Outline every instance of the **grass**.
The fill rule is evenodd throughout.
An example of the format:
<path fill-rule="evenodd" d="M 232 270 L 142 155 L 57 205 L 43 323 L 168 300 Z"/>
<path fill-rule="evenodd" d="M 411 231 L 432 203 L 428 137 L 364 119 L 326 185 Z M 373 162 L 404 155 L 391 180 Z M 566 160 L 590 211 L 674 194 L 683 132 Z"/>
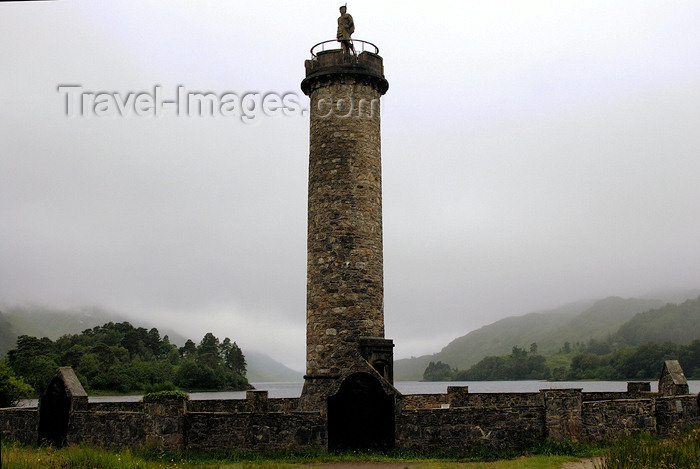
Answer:
<path fill-rule="evenodd" d="M 666 438 L 644 434 L 620 440 L 606 452 L 605 459 L 600 469 L 668 469 L 672 468 L 685 469 L 700 469 L 700 428 L 697 429 L 688 429 L 676 433 Z"/>
<path fill-rule="evenodd" d="M 403 463 L 411 462 L 412 466 L 422 469 L 444 469 L 459 468 L 480 469 L 558 469 L 564 462 L 575 461 L 582 455 L 590 455 L 591 448 L 574 445 L 545 445 L 531 449 L 541 454 L 507 452 L 484 449 L 463 453 L 449 453 L 437 452 L 425 454 L 402 450 L 386 454 L 366 452 L 333 453 L 310 450 L 299 451 L 287 450 L 260 453 L 250 452 L 222 451 L 215 453 L 174 453 L 155 449 L 145 450 L 110 450 L 81 445 L 75 445 L 60 449 L 22 445 L 17 443 L 2 442 L 2 467 L 13 469 L 67 469 L 165 469 L 266 468 L 277 469 L 311 467 L 326 463 L 341 463 L 360 466 L 365 463 L 375 462 L 394 463 L 391 467 L 401 468 Z"/>
<path fill-rule="evenodd" d="M 577 353 L 573 351 L 569 353 L 559 352 L 555 354 L 545 356 L 545 362 L 546 366 L 552 370 L 556 368 L 562 368 L 568 370 L 574 355 Z"/>

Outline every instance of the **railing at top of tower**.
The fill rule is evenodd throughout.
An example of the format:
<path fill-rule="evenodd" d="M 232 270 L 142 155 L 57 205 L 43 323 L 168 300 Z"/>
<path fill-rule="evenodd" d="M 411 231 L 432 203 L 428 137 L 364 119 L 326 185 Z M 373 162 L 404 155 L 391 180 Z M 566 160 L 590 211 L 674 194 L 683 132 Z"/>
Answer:
<path fill-rule="evenodd" d="M 362 52 L 369 52 L 375 54 L 379 53 L 378 47 L 374 44 L 367 41 L 356 39 L 351 39 L 350 41 L 353 45 L 356 55 Z M 341 48 L 337 46 L 335 47 L 330 47 L 330 44 L 339 44 L 338 39 L 331 39 L 319 43 L 315 45 L 310 49 L 312 60 L 316 59 L 318 53 L 328 50 L 340 50 Z"/>

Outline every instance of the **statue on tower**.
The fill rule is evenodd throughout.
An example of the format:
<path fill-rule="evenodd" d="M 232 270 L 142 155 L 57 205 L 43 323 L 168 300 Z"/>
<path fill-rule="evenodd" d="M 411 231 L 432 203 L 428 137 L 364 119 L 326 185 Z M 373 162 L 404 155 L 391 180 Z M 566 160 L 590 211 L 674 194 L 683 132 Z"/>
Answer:
<path fill-rule="evenodd" d="M 351 53 L 355 56 L 355 50 L 351 40 L 351 36 L 355 29 L 353 19 L 351 15 L 347 13 L 347 6 L 345 5 L 340 7 L 340 13 L 341 15 L 338 19 L 337 39 L 341 44 L 342 49 L 345 54 Z"/>

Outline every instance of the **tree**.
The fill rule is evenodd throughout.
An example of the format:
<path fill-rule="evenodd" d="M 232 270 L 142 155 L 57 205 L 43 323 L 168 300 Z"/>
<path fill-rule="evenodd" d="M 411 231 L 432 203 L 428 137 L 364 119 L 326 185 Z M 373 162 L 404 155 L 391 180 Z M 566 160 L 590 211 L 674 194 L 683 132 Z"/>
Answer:
<path fill-rule="evenodd" d="M 190 339 L 188 339 L 183 347 L 182 346 L 179 350 L 180 357 L 185 358 L 192 358 L 196 355 L 197 349 L 195 343 Z"/>
<path fill-rule="evenodd" d="M 538 346 L 536 342 L 533 342 L 530 346 L 530 354 L 537 354 L 538 348 Z"/>
<path fill-rule="evenodd" d="M 453 379 L 455 371 L 450 368 L 449 364 L 438 361 L 437 363 L 431 361 L 424 372 L 423 377 L 424 381 L 449 381 Z"/>
<path fill-rule="evenodd" d="M 19 399 L 26 397 L 33 393 L 33 388 L 20 377 L 17 377 L 12 370 L 7 364 L 5 360 L 0 360 L 0 408 L 13 406 L 17 405 Z"/>
<path fill-rule="evenodd" d="M 245 358 L 236 343 L 227 338 L 222 345 L 212 333 L 206 334 L 198 346 L 190 339 L 180 351 L 168 341 L 167 335 L 162 338 L 157 329 L 135 328 L 128 323 L 110 323 L 85 330 L 80 334 L 62 336 L 55 343 L 47 338 L 38 339 L 30 336 L 19 336 L 16 348 L 8 352 L 7 363 L 15 375 L 22 378 L 39 393 L 44 389 L 58 367 L 68 365 L 72 367 L 86 389 L 127 392 L 141 391 L 145 386 L 172 381 L 178 376 L 183 385 L 190 388 L 218 390 L 240 390 L 249 387 L 245 376 Z"/>
<path fill-rule="evenodd" d="M 233 371 L 233 372 L 242 376 L 245 376 L 247 371 L 247 364 L 244 356 L 241 349 L 239 347 L 234 341 L 225 359 L 225 363 L 227 367 Z M 230 340 L 227 337 L 226 340 Z"/>
<path fill-rule="evenodd" d="M 205 334 L 205 335 L 197 348 L 196 358 L 196 362 L 207 366 L 213 369 L 220 365 L 219 345 L 219 339 L 214 336 L 211 332 Z"/>

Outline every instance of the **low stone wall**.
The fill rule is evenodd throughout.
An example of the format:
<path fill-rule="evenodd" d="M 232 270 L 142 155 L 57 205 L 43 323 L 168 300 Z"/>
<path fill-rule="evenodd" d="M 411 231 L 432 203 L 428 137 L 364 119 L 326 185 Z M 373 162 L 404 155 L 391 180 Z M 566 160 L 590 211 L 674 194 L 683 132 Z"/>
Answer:
<path fill-rule="evenodd" d="M 221 413 L 207 413 L 191 412 L 186 415 L 185 441 L 188 449 L 202 451 L 209 451 L 221 449 L 266 450 L 292 447 L 325 448 L 327 440 L 325 419 L 318 412 L 297 412 L 288 414 L 279 412 Z"/>
<path fill-rule="evenodd" d="M 0 436 L 3 441 L 10 440 L 15 440 L 25 444 L 36 444 L 38 440 L 38 408 L 19 408 L 4 408 L 0 409 Z"/>
<path fill-rule="evenodd" d="M 509 408 L 532 407 L 542 406 L 542 398 L 541 393 L 475 393 L 473 394 L 447 395 L 451 397 L 450 402 L 450 407 L 463 407 L 475 409 L 486 408 Z"/>
<path fill-rule="evenodd" d="M 269 401 L 269 407 L 271 411 L 286 412 L 290 412 L 298 410 L 299 398 L 270 398 Z"/>
<path fill-rule="evenodd" d="M 476 446 L 485 446 L 501 448 L 522 448 L 543 440 L 544 434 L 542 407 L 518 407 L 516 408 L 501 408 L 467 409 L 463 408 L 408 410 L 404 410 L 396 416 L 396 447 L 422 451 L 438 449 L 445 450 L 462 450 Z"/>
<path fill-rule="evenodd" d="M 582 393 L 580 389 L 546 389 L 536 393 L 469 393 L 467 387 L 450 387 L 446 394 L 398 395 L 395 400 L 395 440 L 397 448 L 409 448 L 423 451 L 435 449 L 463 450 L 478 446 L 521 448 L 546 440 L 607 440 L 643 431 L 665 435 L 677 428 L 692 425 L 700 426 L 700 410 L 693 395 L 664 396 L 649 392 L 645 383 L 634 383 L 629 393 Z M 72 406 L 69 416 L 67 442 L 101 446 L 137 447 L 152 446 L 175 450 L 188 449 L 206 451 L 223 448 L 245 450 L 277 449 L 290 447 L 325 448 L 328 443 L 326 413 L 297 411 L 300 399 L 268 399 L 266 392 L 250 391 L 246 399 L 190 401 L 182 398 L 171 398 L 153 402 L 128 402 L 94 403 Z M 4 439 L 33 444 L 38 440 L 39 412 L 37 408 L 0 408 L 0 435 Z"/>
<path fill-rule="evenodd" d="M 147 436 L 153 433 L 153 422 L 149 415 L 142 412 L 96 411 L 85 411 L 73 412 L 69 418 L 68 443 L 84 443 L 102 447 L 122 447 L 139 448 L 145 446 Z"/>
<path fill-rule="evenodd" d="M 226 400 L 192 400 L 187 402 L 187 412 L 210 412 L 227 413 L 250 412 L 252 409 L 252 399 L 230 399 Z M 299 402 L 299 398 L 269 398 L 260 400 L 260 405 L 271 412 L 291 412 L 296 410 Z"/>
<path fill-rule="evenodd" d="M 582 407 L 583 437 L 588 440 L 599 441 L 610 440 L 642 431 L 655 432 L 656 422 L 654 410 L 654 402 L 650 399 L 644 399 L 634 400 L 626 399 L 624 400 L 592 401 L 584 401 Z"/>
<path fill-rule="evenodd" d="M 443 405 L 448 403 L 447 396 L 446 394 L 416 394 L 414 395 L 405 395 L 397 396 L 396 400 L 398 409 L 416 410 L 419 409 L 432 409 L 441 408 Z"/>
<path fill-rule="evenodd" d="M 583 402 L 597 401 L 627 399 L 631 397 L 627 392 L 587 392 L 582 394 Z"/>
<path fill-rule="evenodd" d="M 88 410 L 94 411 L 113 412 L 143 412 L 143 402 L 88 402 Z"/>
<path fill-rule="evenodd" d="M 657 430 L 658 433 L 664 435 L 676 429 L 688 426 L 700 426 L 700 410 L 697 404 L 696 397 L 691 395 L 683 396 L 661 397 L 655 399 L 655 410 Z"/>
<path fill-rule="evenodd" d="M 249 410 L 249 405 L 247 400 L 243 399 L 229 399 L 225 400 L 192 400 L 187 403 L 187 408 L 188 412 L 206 412 L 229 413 L 244 412 Z"/>

